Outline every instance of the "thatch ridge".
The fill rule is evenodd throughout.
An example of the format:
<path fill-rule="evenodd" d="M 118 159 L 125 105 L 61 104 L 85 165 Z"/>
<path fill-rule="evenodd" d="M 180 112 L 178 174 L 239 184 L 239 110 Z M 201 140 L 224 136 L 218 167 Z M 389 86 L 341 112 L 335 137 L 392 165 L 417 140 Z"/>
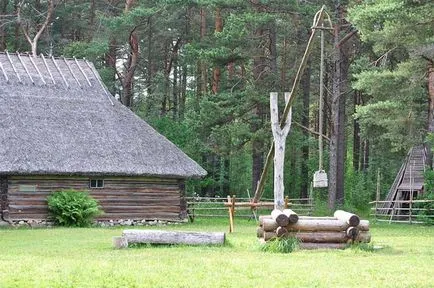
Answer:
<path fill-rule="evenodd" d="M 183 178 L 206 176 L 206 171 L 168 140 L 130 110 L 117 101 L 107 91 L 93 65 L 85 60 L 49 58 L 37 57 L 7 53 L 0 53 L 0 174 L 6 174 L 119 175 L 151 176 Z"/>

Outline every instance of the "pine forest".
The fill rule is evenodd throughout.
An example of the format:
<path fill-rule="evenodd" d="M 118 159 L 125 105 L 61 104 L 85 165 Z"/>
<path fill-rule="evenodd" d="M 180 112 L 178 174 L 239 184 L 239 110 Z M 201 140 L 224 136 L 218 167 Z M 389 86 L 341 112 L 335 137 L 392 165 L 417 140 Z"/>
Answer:
<path fill-rule="evenodd" d="M 385 198 L 409 149 L 417 145 L 434 146 L 434 31 L 433 3 L 428 0 L 330 0 L 326 1 L 262 0 L 0 0 L 0 52 L 6 51 L 58 57 L 86 59 L 94 63 L 107 89 L 122 103 L 179 147 L 209 173 L 204 178 L 189 180 L 186 189 L 187 196 L 225 197 L 229 195 L 248 198 L 254 197 L 273 140 L 270 115 L 270 92 L 279 92 L 279 111 L 285 110 L 284 92 L 292 92 L 292 127 L 286 140 L 284 193 L 291 198 L 306 198 L 313 193 L 318 208 L 333 209 L 338 207 L 366 212 L 369 201 L 375 200 L 377 188 Z M 311 188 L 314 173 L 319 169 L 328 173 L 328 188 Z M 273 169 L 266 176 L 263 197 L 273 198 Z M 321 23 L 315 23 L 315 16 L 324 5 L 324 13 Z M 297 76 L 303 57 L 308 52 L 302 75 Z"/>

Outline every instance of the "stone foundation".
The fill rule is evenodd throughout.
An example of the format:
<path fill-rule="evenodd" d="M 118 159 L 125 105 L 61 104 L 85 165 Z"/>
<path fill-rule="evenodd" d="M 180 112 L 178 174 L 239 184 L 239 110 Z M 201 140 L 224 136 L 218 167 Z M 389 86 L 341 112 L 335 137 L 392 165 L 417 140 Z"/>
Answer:
<path fill-rule="evenodd" d="M 134 226 L 157 226 L 176 225 L 189 222 L 188 219 L 176 221 L 153 220 L 149 220 L 143 219 L 144 220 L 121 219 L 118 220 L 114 220 L 94 221 L 91 227 L 99 227 Z M 54 227 L 54 222 L 47 220 L 13 220 L 9 222 L 0 221 L 4 224 L 0 223 L 0 227 L 6 226 L 13 227 L 46 228 Z"/>

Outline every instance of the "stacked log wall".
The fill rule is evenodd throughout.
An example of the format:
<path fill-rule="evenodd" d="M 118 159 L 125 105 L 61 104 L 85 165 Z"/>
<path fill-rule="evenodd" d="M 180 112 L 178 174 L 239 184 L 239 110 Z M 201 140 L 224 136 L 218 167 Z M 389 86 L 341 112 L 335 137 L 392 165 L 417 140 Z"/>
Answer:
<path fill-rule="evenodd" d="M 345 248 L 347 244 L 363 242 L 368 244 L 371 240 L 371 236 L 369 230 L 369 221 L 360 219 L 357 215 L 339 210 L 335 212 L 334 217 L 316 217 L 298 216 L 296 222 L 286 224 L 282 227 L 276 220 L 277 211 L 272 215 L 259 216 L 259 226 L 257 230 L 257 236 L 261 243 L 280 238 L 293 237 L 297 238 L 300 242 L 301 249 Z"/>
<path fill-rule="evenodd" d="M 8 201 L 8 180 L 7 176 L 3 175 L 1 175 L 0 178 L 0 220 L 5 219 L 3 218 L 8 217 L 7 213 Z"/>
<path fill-rule="evenodd" d="M 182 189 L 182 180 L 176 179 L 151 178 L 145 177 L 92 177 L 92 179 L 104 179 L 104 188 L 89 188 L 89 177 L 45 176 L 11 176 L 8 180 L 8 207 L 10 220 L 47 219 L 48 215 L 47 200 L 47 196 L 53 192 L 65 189 L 72 189 L 89 191 L 91 196 L 98 200 L 104 211 L 104 214 L 98 217 L 97 220 L 120 219 L 147 219 L 176 220 L 180 218 Z M 20 185 L 35 185 L 35 191 L 26 191 L 20 190 Z"/>

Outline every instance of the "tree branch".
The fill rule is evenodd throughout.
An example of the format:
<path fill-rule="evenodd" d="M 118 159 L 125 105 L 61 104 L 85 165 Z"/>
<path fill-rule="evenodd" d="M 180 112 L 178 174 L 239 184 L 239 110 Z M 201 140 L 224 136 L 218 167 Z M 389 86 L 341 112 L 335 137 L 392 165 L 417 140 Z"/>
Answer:
<path fill-rule="evenodd" d="M 294 124 L 303 129 L 315 135 L 320 136 L 321 136 L 321 134 L 301 124 L 295 121 L 292 121 Z M 330 138 L 325 135 L 322 135 L 322 137 L 326 139 L 328 141 L 330 141 Z"/>
<path fill-rule="evenodd" d="M 33 56 L 37 56 L 37 45 L 38 41 L 42 34 L 44 32 L 50 21 L 53 13 L 54 11 L 54 5 L 53 0 L 47 0 L 48 5 L 47 10 L 47 14 L 44 22 L 33 38 L 34 39 L 31 39 L 30 34 L 28 30 L 23 24 L 23 22 L 21 16 L 21 8 L 23 4 L 23 1 L 18 4 L 17 7 L 17 22 L 21 28 L 26 39 L 29 43 L 31 46 L 32 54 Z"/>

